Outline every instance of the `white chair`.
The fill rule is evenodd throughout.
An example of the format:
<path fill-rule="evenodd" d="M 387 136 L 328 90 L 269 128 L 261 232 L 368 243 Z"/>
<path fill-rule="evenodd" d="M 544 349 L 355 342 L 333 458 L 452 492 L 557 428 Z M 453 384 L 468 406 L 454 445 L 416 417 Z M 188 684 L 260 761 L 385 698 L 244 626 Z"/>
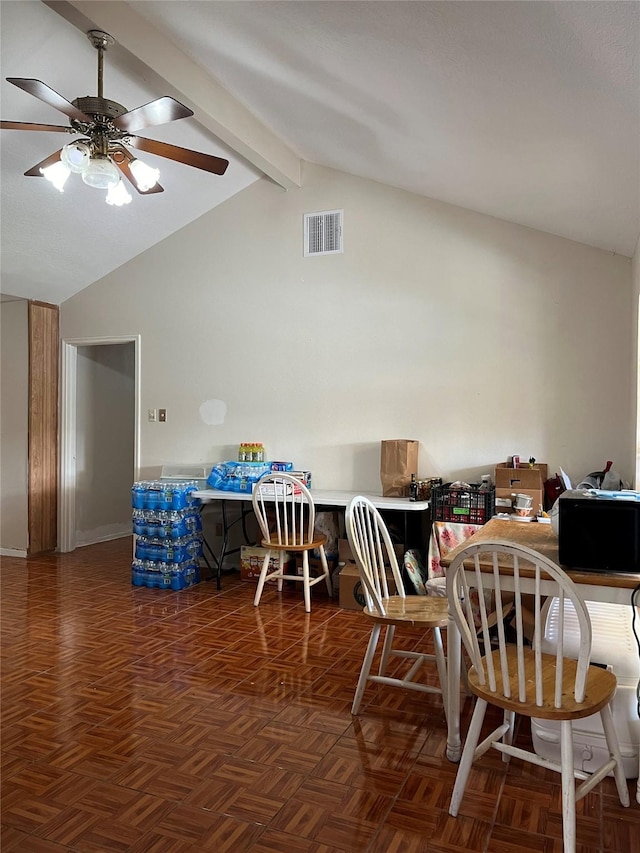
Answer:
<path fill-rule="evenodd" d="M 440 629 L 447 626 L 448 611 L 446 599 L 427 596 L 406 596 L 394 549 L 385 523 L 375 506 L 364 496 L 356 496 L 350 503 L 346 511 L 345 520 L 347 536 L 357 564 L 366 602 L 363 612 L 373 623 L 352 706 L 352 715 L 358 713 L 367 681 L 425 692 L 442 694 L 446 715 L 446 666 Z M 433 630 L 434 654 L 393 649 L 395 631 L 398 626 L 429 628 Z M 439 686 L 413 681 L 425 661 L 435 661 L 437 667 Z M 390 656 L 405 658 L 412 662 L 408 671 L 402 678 L 386 676 Z M 377 674 L 370 674 L 382 627 L 387 627 Z M 385 565 L 390 567 L 396 591 L 396 595 L 390 595 Z"/>
<path fill-rule="evenodd" d="M 472 663 L 468 676 L 469 689 L 477 698 L 448 810 L 453 817 L 458 813 L 472 764 L 492 747 L 501 752 L 506 763 L 512 756 L 561 773 L 564 852 L 574 853 L 576 840 L 576 803 L 613 770 L 620 801 L 625 806 L 629 806 L 629 796 L 610 705 L 616 689 L 616 676 L 607 670 L 589 665 L 592 635 L 588 611 L 575 585 L 562 569 L 540 554 L 526 547 L 499 541 L 488 541 L 476 544 L 471 539 L 447 570 L 447 588 L 449 607 Z M 592 774 L 574 769 L 572 721 L 600 712 L 610 758 Z M 565 657 L 563 648 L 564 628 L 560 624 L 556 654 L 545 654 L 540 650 L 544 629 L 544 598 L 549 595 L 559 596 L 561 623 L 565 599 L 573 604 L 579 621 L 579 640 L 577 660 Z M 515 714 L 558 721 L 560 727 L 560 761 L 554 761 L 513 745 Z M 492 593 L 498 613 L 513 599 L 515 614 L 513 643 L 506 642 L 504 623 L 499 619 L 490 634 L 489 611 L 485 589 Z M 503 723 L 478 743 L 488 703 L 503 709 Z M 526 577 L 526 590 L 533 589 L 531 646 L 526 639 L 521 587 Z"/>
<path fill-rule="evenodd" d="M 285 473 L 278 472 L 264 475 L 255 485 L 252 496 L 253 508 L 263 536 L 261 544 L 267 551 L 263 563 L 253 604 L 258 607 L 266 579 L 276 579 L 278 591 L 282 590 L 284 579 L 303 583 L 305 610 L 311 612 L 311 587 L 324 580 L 330 597 L 332 593 L 332 585 L 324 547 L 326 536 L 315 532 L 315 508 L 311 493 L 297 478 Z M 302 577 L 295 574 L 285 574 L 285 557 L 287 553 L 302 554 Z M 315 578 L 310 578 L 309 563 L 309 552 L 315 549 L 319 552 L 323 572 Z M 277 552 L 279 556 L 279 567 L 269 573 L 269 564 L 272 552 Z"/>

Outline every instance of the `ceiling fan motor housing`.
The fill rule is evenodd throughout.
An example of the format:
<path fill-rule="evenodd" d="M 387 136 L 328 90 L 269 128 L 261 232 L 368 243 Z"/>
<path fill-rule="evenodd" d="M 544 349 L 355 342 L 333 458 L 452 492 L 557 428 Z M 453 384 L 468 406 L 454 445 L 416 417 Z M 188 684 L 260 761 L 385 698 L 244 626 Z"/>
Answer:
<path fill-rule="evenodd" d="M 77 98 L 71 103 L 87 115 L 94 116 L 103 116 L 109 119 L 114 119 L 127 112 L 127 108 L 120 104 L 112 100 L 95 96 L 88 96 Z"/>

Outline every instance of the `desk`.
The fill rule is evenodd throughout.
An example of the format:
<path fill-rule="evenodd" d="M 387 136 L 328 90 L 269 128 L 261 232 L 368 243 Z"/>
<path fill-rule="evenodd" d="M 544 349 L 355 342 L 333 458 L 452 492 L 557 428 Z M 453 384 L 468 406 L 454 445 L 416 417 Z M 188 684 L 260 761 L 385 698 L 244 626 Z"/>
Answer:
<path fill-rule="evenodd" d="M 228 549 L 229 530 L 237 523 L 241 523 L 245 540 L 249 545 L 245 524 L 247 515 L 252 514 L 252 493 L 227 491 L 215 489 L 196 490 L 193 494 L 204 505 L 213 502 L 221 502 L 223 534 L 221 547 L 217 555 L 206 540 L 204 544 L 214 560 L 217 573 L 217 586 L 220 590 L 222 567 L 225 557 L 236 551 Z M 323 507 L 334 508 L 346 508 L 355 496 L 362 495 L 371 501 L 377 509 L 404 512 L 405 542 L 407 530 L 407 513 L 426 512 L 429 507 L 429 501 L 412 501 L 408 498 L 396 497 L 384 497 L 378 494 L 371 494 L 355 491 L 329 490 L 313 490 L 311 492 L 316 510 Z M 241 503 L 240 517 L 229 523 L 227 513 L 227 503 Z"/>
<path fill-rule="evenodd" d="M 446 569 L 466 545 L 491 540 L 502 540 L 532 548 L 559 566 L 558 540 L 550 524 L 528 523 L 492 519 L 472 537 L 442 557 L 441 563 Z M 566 570 L 569 576 L 577 586 L 584 599 L 588 600 L 631 605 L 631 591 L 640 583 L 640 574 L 624 573 L 603 573 Z M 461 638 L 455 622 L 450 616 L 447 629 L 448 679 L 448 728 L 447 757 L 452 761 L 459 761 L 461 752 L 460 721 L 460 688 Z M 522 592 L 533 591 L 533 580 L 521 577 Z M 637 799 L 640 804 L 640 777 L 638 781 Z"/>

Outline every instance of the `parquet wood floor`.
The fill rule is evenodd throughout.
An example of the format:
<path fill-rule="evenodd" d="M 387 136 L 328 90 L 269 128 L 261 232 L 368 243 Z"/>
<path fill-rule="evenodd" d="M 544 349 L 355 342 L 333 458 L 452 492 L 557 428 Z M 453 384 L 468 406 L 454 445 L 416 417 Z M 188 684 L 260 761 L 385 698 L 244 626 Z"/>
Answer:
<path fill-rule="evenodd" d="M 446 732 L 440 697 L 368 685 L 360 715 L 352 719 L 350 707 L 369 629 L 361 614 L 342 610 L 315 586 L 312 612 L 305 615 L 300 588 L 265 592 L 259 610 L 252 607 L 253 585 L 228 575 L 220 593 L 208 581 L 177 593 L 130 586 L 131 541 L 123 539 L 37 560 L 2 559 L 2 839 L 2 853 L 112 853 L 361 853 L 468 853 L 561 853 L 561 791 L 555 774 L 513 761 L 508 774 L 498 755 L 487 755 L 474 771 L 457 820 L 446 813 L 456 768 L 445 757 Z M 578 805 L 579 853 L 629 853 L 640 850 L 640 809 L 633 796 L 631 809 L 620 808 L 610 779 Z M 420 631 L 406 634 L 406 648 L 425 647 L 425 636 Z M 471 711 L 468 699 L 462 707 L 465 727 Z M 517 738 L 528 740 L 524 727 Z"/>

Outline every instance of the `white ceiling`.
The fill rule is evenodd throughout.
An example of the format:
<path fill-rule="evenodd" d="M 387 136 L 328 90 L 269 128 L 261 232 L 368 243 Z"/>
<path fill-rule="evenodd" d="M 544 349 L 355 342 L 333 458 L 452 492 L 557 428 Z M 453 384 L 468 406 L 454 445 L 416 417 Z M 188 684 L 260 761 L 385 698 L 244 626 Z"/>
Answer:
<path fill-rule="evenodd" d="M 2 76 L 38 77 L 68 99 L 96 92 L 96 52 L 82 34 L 89 24 L 108 30 L 120 43 L 106 55 L 105 96 L 131 107 L 168 93 L 194 108 L 196 117 L 145 131 L 141 134 L 226 157 L 232 162 L 223 178 L 144 154 L 160 168 L 165 194 L 135 198 L 127 208 L 108 208 L 100 194 L 72 176 L 61 196 L 46 181 L 21 175 L 70 138 L 56 134 L 2 131 L 2 291 L 58 303 L 247 186 L 263 172 L 285 187 L 297 184 L 301 158 L 631 257 L 640 232 L 640 4 L 636 2 L 388 2 L 303 2 L 206 2 L 83 2 L 1 2 Z M 2 119 L 66 124 L 64 115 L 2 81 Z"/>

